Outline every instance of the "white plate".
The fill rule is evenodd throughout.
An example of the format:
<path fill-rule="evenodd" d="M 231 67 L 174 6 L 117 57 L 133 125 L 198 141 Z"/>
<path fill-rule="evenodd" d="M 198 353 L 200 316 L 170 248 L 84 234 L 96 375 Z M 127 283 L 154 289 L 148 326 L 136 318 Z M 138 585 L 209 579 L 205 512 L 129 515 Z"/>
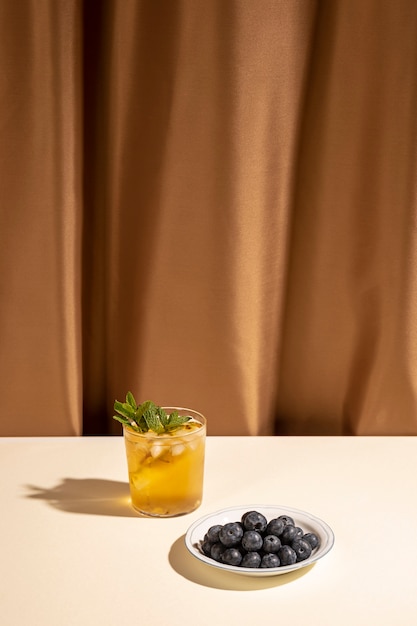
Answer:
<path fill-rule="evenodd" d="M 185 536 L 185 544 L 190 553 L 196 558 L 207 565 L 226 571 L 242 575 L 261 577 L 280 575 L 311 565 L 327 554 L 334 544 L 334 534 L 330 527 L 322 520 L 307 512 L 285 506 L 265 505 L 246 505 L 227 508 L 207 515 L 194 522 L 189 528 Z M 244 513 L 252 510 L 256 510 L 265 516 L 268 521 L 281 515 L 289 515 L 294 519 L 295 525 L 301 527 L 305 533 L 314 533 L 319 537 L 320 543 L 319 547 L 314 550 L 309 558 L 291 565 L 274 568 L 247 568 L 222 564 L 206 556 L 200 549 L 200 545 L 207 530 L 212 526 L 218 524 L 223 525 L 227 523 L 239 521 Z"/>

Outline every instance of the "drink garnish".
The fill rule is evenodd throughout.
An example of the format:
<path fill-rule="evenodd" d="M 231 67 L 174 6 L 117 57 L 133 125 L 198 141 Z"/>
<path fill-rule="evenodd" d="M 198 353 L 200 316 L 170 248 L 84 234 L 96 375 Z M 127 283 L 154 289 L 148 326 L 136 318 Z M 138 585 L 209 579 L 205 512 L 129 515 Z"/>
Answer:
<path fill-rule="evenodd" d="M 113 415 L 113 418 L 136 432 L 143 433 L 151 431 L 157 434 L 161 434 L 165 433 L 170 434 L 176 430 L 192 418 L 189 416 L 179 415 L 178 411 L 174 410 L 169 414 L 161 407 L 150 401 L 146 401 L 138 406 L 132 392 L 129 391 L 126 396 L 126 402 L 114 401 L 114 409 L 117 415 Z"/>

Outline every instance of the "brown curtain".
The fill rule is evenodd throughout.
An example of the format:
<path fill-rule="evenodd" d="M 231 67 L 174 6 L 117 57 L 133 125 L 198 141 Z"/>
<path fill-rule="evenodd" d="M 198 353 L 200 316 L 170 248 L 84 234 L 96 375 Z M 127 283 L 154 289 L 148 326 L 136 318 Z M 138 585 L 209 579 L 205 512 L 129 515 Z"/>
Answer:
<path fill-rule="evenodd" d="M 1 406 L 0 436 L 119 434 L 119 426 L 111 419 L 113 401 L 132 389 L 137 399 L 198 409 L 207 416 L 210 435 L 312 434 L 381 435 L 417 434 L 417 3 L 413 0 L 9 0 L 0 0 L 0 236 L 0 380 Z"/>

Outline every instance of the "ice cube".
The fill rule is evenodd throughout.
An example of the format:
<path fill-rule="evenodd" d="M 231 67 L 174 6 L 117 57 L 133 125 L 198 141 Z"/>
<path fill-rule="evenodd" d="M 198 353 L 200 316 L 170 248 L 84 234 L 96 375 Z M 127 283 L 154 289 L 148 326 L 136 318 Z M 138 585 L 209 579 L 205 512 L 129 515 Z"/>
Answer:
<path fill-rule="evenodd" d="M 172 456 L 177 456 L 181 454 L 182 454 L 185 449 L 185 445 L 183 443 L 179 443 L 172 446 L 171 452 Z"/>
<path fill-rule="evenodd" d="M 152 444 L 150 451 L 153 458 L 157 458 L 166 450 L 165 446 L 158 442 Z"/>

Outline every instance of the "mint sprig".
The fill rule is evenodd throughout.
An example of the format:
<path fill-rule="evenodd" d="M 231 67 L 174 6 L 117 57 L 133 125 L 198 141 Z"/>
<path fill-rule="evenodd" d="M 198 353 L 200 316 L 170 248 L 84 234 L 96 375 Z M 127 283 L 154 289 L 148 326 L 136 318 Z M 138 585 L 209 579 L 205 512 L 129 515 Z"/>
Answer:
<path fill-rule="evenodd" d="M 175 410 L 168 415 L 165 410 L 151 401 L 146 401 L 138 406 L 132 392 L 129 391 L 126 396 L 126 402 L 121 402 L 116 400 L 114 403 L 114 409 L 117 415 L 112 415 L 114 419 L 140 433 L 151 431 L 157 434 L 171 433 L 191 419 L 191 417 L 181 415 Z"/>

